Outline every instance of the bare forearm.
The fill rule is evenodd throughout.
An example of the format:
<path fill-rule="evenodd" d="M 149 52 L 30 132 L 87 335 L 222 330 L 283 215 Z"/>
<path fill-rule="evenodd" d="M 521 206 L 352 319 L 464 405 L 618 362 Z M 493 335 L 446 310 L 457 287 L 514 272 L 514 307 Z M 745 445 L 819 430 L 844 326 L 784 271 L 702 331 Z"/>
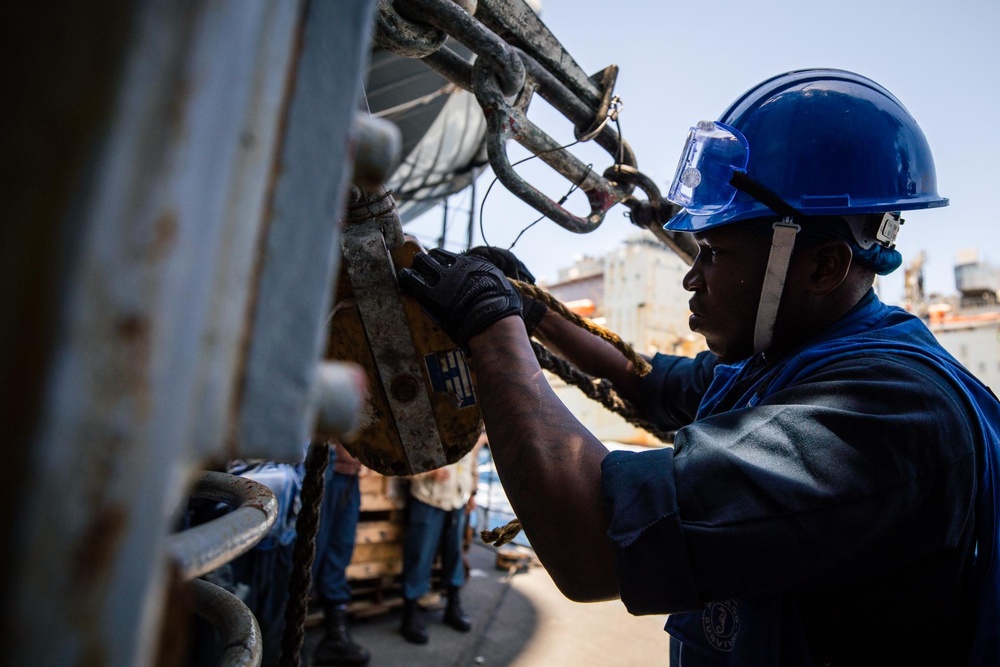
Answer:
<path fill-rule="evenodd" d="M 510 317 L 493 325 L 469 341 L 477 382 L 477 388 L 493 454 L 502 483 L 529 540 L 561 591 L 572 599 L 586 601 L 617 597 L 612 549 L 606 534 L 608 523 L 602 493 L 600 464 L 608 450 L 574 418 L 552 391 L 537 364 L 520 321 Z"/>
<path fill-rule="evenodd" d="M 566 320 L 552 311 L 548 311 L 533 333 L 551 351 L 574 364 L 578 368 L 589 375 L 609 380 L 623 397 L 634 403 L 638 401 L 641 381 L 633 365 L 620 351 L 607 341 Z"/>

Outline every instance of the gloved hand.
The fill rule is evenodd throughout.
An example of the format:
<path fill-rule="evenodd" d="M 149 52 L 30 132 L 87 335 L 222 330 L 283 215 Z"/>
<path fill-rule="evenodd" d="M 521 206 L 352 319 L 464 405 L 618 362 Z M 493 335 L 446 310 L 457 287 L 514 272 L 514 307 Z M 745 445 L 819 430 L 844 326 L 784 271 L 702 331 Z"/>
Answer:
<path fill-rule="evenodd" d="M 520 314 L 522 303 L 518 293 L 499 269 L 485 259 L 468 255 L 457 255 L 441 249 L 434 249 L 414 256 L 411 268 L 400 269 L 399 276 L 401 286 L 415 297 L 454 341 L 466 348 L 470 338 L 492 324 L 508 316 Z"/>
<path fill-rule="evenodd" d="M 486 259 L 502 271 L 506 277 L 534 285 L 536 279 L 523 263 L 510 251 L 502 248 L 487 246 L 477 246 L 466 251 L 465 255 L 472 255 Z M 548 309 L 544 304 L 532 298 L 521 295 L 522 304 L 521 315 L 527 331 L 530 336 L 538 325 Z"/>
<path fill-rule="evenodd" d="M 487 260 L 502 271 L 506 277 L 535 285 L 535 277 L 519 259 L 509 250 L 490 246 L 478 246 L 468 250 L 463 254 L 477 256 Z"/>

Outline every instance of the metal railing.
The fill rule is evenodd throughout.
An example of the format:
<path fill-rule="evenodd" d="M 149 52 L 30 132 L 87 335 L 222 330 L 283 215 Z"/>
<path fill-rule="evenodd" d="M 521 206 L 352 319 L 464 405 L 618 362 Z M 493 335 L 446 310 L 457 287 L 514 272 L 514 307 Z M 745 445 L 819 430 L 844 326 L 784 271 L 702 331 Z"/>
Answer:
<path fill-rule="evenodd" d="M 247 552 L 265 536 L 277 520 L 278 502 L 269 488 L 253 480 L 233 475 L 209 471 L 203 473 L 191 491 L 191 497 L 225 503 L 236 509 L 213 520 L 169 536 L 166 549 L 179 579 L 189 582 L 195 614 L 211 624 L 218 632 L 223 651 L 218 664 L 233 667 L 258 667 L 262 657 L 262 639 L 259 625 L 251 610 L 238 597 L 218 586 L 197 578 L 214 570 Z"/>
<path fill-rule="evenodd" d="M 218 664 L 230 667 L 259 667 L 262 659 L 262 640 L 260 627 L 255 617 L 241 600 L 224 589 L 204 580 L 194 580 L 191 584 L 195 613 L 215 628 L 219 635 L 220 642 L 224 648 Z"/>
<path fill-rule="evenodd" d="M 167 551 L 183 580 L 188 581 L 212 571 L 246 552 L 261 540 L 275 523 L 278 507 L 274 494 L 264 485 L 244 477 L 209 471 L 203 473 L 191 491 L 191 497 L 221 502 L 237 508 L 211 521 L 172 535 L 168 538 Z"/>

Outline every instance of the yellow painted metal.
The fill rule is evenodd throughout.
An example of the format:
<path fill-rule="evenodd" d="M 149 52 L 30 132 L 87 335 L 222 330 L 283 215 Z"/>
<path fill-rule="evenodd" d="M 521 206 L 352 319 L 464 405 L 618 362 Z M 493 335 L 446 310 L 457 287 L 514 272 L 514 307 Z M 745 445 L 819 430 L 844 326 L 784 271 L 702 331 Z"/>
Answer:
<path fill-rule="evenodd" d="M 365 465 L 384 475 L 413 475 L 439 466 L 407 449 L 403 443 L 409 439 L 428 440 L 439 437 L 447 463 L 454 463 L 471 450 L 481 432 L 481 414 L 474 392 L 474 378 L 470 368 L 454 368 L 466 364 L 464 355 L 458 347 L 426 314 L 414 299 L 404 294 L 400 295 L 413 347 L 423 360 L 421 377 L 400 376 L 391 381 L 391 386 L 386 387 L 378 371 L 369 336 L 378 335 L 377 325 L 366 328 L 361 316 L 345 262 L 339 281 L 327 350 L 328 358 L 352 361 L 364 368 L 369 382 L 367 413 L 356 433 L 344 443 L 345 447 Z M 423 391 L 428 397 L 437 432 L 412 433 L 414 428 L 424 428 L 417 423 L 397 423 L 390 405 L 389 392 L 399 401 Z M 401 246 L 390 250 L 395 267 L 410 266 L 413 255 L 422 249 L 414 241 L 408 241 Z M 454 372 L 450 383 L 435 382 L 432 374 L 440 375 L 442 364 L 451 366 Z M 408 429 L 409 438 L 401 438 L 400 429 Z M 386 290 L 397 290 L 395 283 L 385 286 Z"/>

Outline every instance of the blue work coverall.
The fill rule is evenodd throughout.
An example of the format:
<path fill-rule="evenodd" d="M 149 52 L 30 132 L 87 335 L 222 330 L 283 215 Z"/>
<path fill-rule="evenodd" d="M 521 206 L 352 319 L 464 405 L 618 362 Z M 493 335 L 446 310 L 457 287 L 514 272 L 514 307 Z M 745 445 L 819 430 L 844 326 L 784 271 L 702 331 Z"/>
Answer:
<path fill-rule="evenodd" d="M 642 409 L 663 428 L 678 428 L 673 448 L 639 453 L 611 452 L 603 463 L 603 479 L 622 601 L 633 614 L 671 613 L 667 624 L 680 665 L 1000 664 L 1000 566 L 996 553 L 1000 483 L 1000 407 L 995 396 L 941 348 L 922 321 L 900 309 L 882 304 L 871 291 L 850 313 L 800 348 L 769 364 L 760 354 L 734 365 L 722 365 L 708 352 L 693 359 L 658 355 L 643 385 Z"/>

